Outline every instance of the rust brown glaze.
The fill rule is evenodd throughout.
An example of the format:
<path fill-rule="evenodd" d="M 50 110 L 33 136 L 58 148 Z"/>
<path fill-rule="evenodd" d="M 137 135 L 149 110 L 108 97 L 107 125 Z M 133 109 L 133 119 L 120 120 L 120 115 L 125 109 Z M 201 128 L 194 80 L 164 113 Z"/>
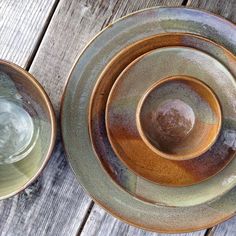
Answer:
<path fill-rule="evenodd" d="M 230 86 L 236 86 L 232 83 L 233 77 L 224 66 L 208 55 L 194 49 L 182 47 L 167 47 L 152 51 L 138 58 L 122 71 L 112 88 L 107 107 L 107 126 L 108 136 L 113 149 L 117 155 L 128 167 L 139 175 L 147 179 L 163 185 L 180 186 L 185 186 L 200 182 L 219 172 L 226 164 L 225 160 L 228 160 L 228 152 L 232 147 L 224 147 L 224 140 L 220 136 L 218 142 L 205 154 L 194 159 L 179 162 L 169 161 L 156 154 L 142 141 L 135 122 L 138 103 L 145 91 L 154 83 L 166 77 L 185 73 L 185 75 L 197 77 L 212 86 L 219 96 L 219 100 L 222 104 L 226 100 L 222 94 L 220 96 L 221 87 L 217 85 L 216 74 L 222 76 L 222 80 L 230 84 Z M 178 92 L 165 88 L 160 96 L 159 100 L 166 97 L 166 92 L 170 99 L 179 97 L 187 102 L 192 102 L 192 107 L 196 110 L 195 114 L 200 119 L 207 123 L 212 123 L 210 112 L 204 112 L 208 109 L 204 102 L 195 97 L 194 93 L 179 87 L 175 88 Z M 214 64 L 214 69 L 203 70 L 205 64 Z M 189 61 L 190 57 L 194 62 L 186 68 L 185 66 Z M 218 152 L 224 152 L 221 157 L 215 160 Z M 224 105 L 223 110 L 225 114 L 230 110 Z M 223 127 L 221 136 L 228 129 Z M 199 72 L 199 67 L 201 71 L 205 70 L 204 73 Z M 233 115 L 235 113 L 230 109 Z M 230 104 L 232 100 L 230 96 Z"/>
<path fill-rule="evenodd" d="M 139 102 L 137 109 L 136 120 L 138 129 L 141 137 L 148 147 L 162 157 L 173 160 L 188 160 L 199 156 L 207 151 L 212 146 L 219 134 L 221 126 L 221 109 L 218 100 L 212 90 L 202 82 L 192 77 L 188 77 L 183 75 L 184 76 L 174 76 L 160 80 L 149 88 Z M 187 103 L 180 100 L 180 97 L 187 94 L 179 95 L 180 91 L 184 91 L 183 89 L 189 89 L 191 94 L 195 93 L 195 96 L 199 96 L 198 99 L 199 102 L 194 109 L 190 106 L 191 102 Z M 197 119 L 193 110 L 197 113 L 200 112 L 209 112 L 211 117 L 211 122 L 203 122 L 205 120 Z M 205 102 L 209 108 L 204 111 L 198 111 L 201 107 L 200 102 Z M 176 98 L 169 98 L 170 93 L 176 93 Z M 193 95 L 187 98 L 191 101 Z M 169 91 L 162 92 L 163 88 Z M 204 116 L 209 116 L 209 114 L 205 114 Z M 113 102 L 108 100 L 108 103 Z"/>
<path fill-rule="evenodd" d="M 7 88 L 2 87 L 1 91 L 3 94 L 1 94 L 2 98 L 7 95 L 3 92 L 15 96 L 16 95 L 21 97 L 22 105 L 27 112 L 34 118 L 40 127 L 39 136 L 35 141 L 35 146 L 25 158 L 17 162 L 10 164 L 4 164 L 0 165 L 0 199 L 4 199 L 12 196 L 23 190 L 35 180 L 45 166 L 50 157 L 55 143 L 56 131 L 56 122 L 53 108 L 49 98 L 43 88 L 34 77 L 22 68 L 8 61 L 0 60 L 0 72 L 5 74 L 9 79 L 12 84 L 10 94 Z"/>
<path fill-rule="evenodd" d="M 216 146 L 206 155 L 205 153 L 202 157 L 195 160 L 190 160 L 182 162 L 181 163 L 161 158 L 157 158 L 155 154 L 148 149 L 146 145 L 141 140 L 137 138 L 138 133 L 135 133 L 135 136 L 126 136 L 126 138 L 132 142 L 126 146 L 127 142 L 123 138 L 123 127 L 116 127 L 116 136 L 121 138 L 122 142 L 126 147 L 126 153 L 119 153 L 119 157 L 126 160 L 125 164 L 129 166 L 134 171 L 144 177 L 160 184 L 176 186 L 184 186 L 196 183 L 206 179 L 210 176 L 214 175 L 227 165 L 233 157 L 235 152 L 232 150 L 225 149 L 224 158 L 215 158 L 213 154 L 221 152 Z M 106 169 L 110 172 L 111 170 L 111 161 L 105 161 L 104 158 L 110 158 L 118 167 L 118 162 L 114 156 L 114 150 L 117 151 L 113 144 L 114 149 L 110 148 L 110 143 L 107 137 L 105 125 L 105 119 L 104 115 L 107 99 L 111 89 L 118 76 L 127 64 L 128 64 L 141 54 L 158 47 L 180 45 L 195 47 L 199 49 L 203 49 L 207 47 L 207 40 L 200 37 L 186 34 L 163 34 L 152 37 L 128 47 L 118 54 L 110 63 L 102 73 L 94 91 L 91 101 L 90 109 L 90 122 L 91 136 L 95 151 L 98 155 Z M 146 154 L 143 162 L 137 165 L 135 169 L 133 167 L 133 161 L 126 156 L 139 156 L 138 153 L 144 153 L 144 149 Z M 116 141 L 115 145 L 120 146 Z M 231 58 L 230 53 L 227 58 Z M 166 173 L 170 173 L 167 177 Z M 132 154 L 134 150 L 135 154 Z"/>

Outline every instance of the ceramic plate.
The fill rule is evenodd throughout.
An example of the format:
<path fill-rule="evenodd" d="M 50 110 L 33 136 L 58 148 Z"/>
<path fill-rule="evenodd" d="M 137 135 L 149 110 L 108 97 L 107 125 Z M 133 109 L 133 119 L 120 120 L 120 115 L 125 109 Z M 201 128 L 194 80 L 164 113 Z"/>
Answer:
<path fill-rule="evenodd" d="M 107 126 L 108 136 L 115 152 L 126 165 L 140 175 L 152 181 L 163 185 L 180 186 L 192 185 L 202 181 L 220 171 L 233 157 L 235 153 L 231 151 L 232 147 L 224 144 L 224 136 L 236 130 L 236 119 L 234 119 L 235 113 L 232 109 L 231 104 L 236 98 L 236 85 L 233 77 L 226 68 L 215 59 L 206 54 L 195 49 L 184 47 L 165 47 L 153 51 L 138 58 L 129 65 L 122 73 L 116 81 L 109 95 L 107 109 Z M 228 114 L 222 128 L 217 142 L 209 150 L 198 157 L 190 160 L 180 161 L 167 159 L 156 153 L 142 139 L 136 123 L 136 115 L 138 104 L 146 90 L 156 82 L 175 75 L 190 76 L 201 80 L 210 86 L 215 88 L 215 92 L 218 97 L 221 104 L 224 104 L 221 111 L 224 115 Z M 193 90 L 188 90 L 187 86 L 182 85 L 180 86 L 176 83 L 168 86 L 164 86 L 155 97 L 155 101 L 147 107 L 151 110 L 155 110 L 156 103 L 161 103 L 163 99 L 179 99 L 191 105 L 196 115 L 196 119 L 209 125 L 206 131 L 202 127 L 198 127 L 202 132 L 196 136 L 209 134 L 210 130 L 214 130 L 212 115 L 208 114 L 209 108 Z M 223 87 L 228 90 L 231 96 L 227 97 L 221 93 Z M 155 124 L 151 124 L 150 129 L 154 129 Z M 187 147 L 185 142 L 182 149 Z M 150 124 L 151 119 L 148 119 Z M 229 121 L 227 117 L 231 118 Z"/>
<path fill-rule="evenodd" d="M 210 41 L 198 36 L 179 33 L 171 34 L 163 34 L 139 41 L 119 52 L 105 68 L 101 74 L 93 91 L 90 106 L 89 126 L 92 143 L 98 158 L 106 171 L 115 182 L 124 189 L 137 197 L 148 202 L 171 206 L 187 206 L 199 204 L 211 200 L 229 190 L 235 185 L 235 181 L 227 181 L 232 178 L 232 169 L 225 170 L 225 174 L 221 174 L 216 178 L 211 179 L 211 184 L 203 183 L 199 185 L 194 185 L 190 187 L 174 188 L 168 188 L 164 186 L 156 185 L 135 174 L 127 168 L 124 165 L 115 154 L 113 150 L 106 134 L 105 119 L 105 112 L 108 97 L 111 89 L 116 79 L 118 84 L 117 76 L 129 62 L 130 58 L 134 61 L 134 57 L 151 49 L 152 50 L 156 47 L 167 46 L 167 41 L 169 45 L 183 45 L 201 50 L 218 59 L 235 73 L 235 63 L 233 55 L 223 48 Z M 229 155 L 225 163 L 218 159 L 218 164 L 224 165 L 230 161 L 233 155 Z M 178 163 L 174 164 L 175 163 L 166 161 L 176 169 Z M 128 108 L 128 103 L 121 107 Z M 128 116 L 124 118 L 123 124 L 127 120 Z M 228 148 L 225 146 L 225 152 L 228 153 Z M 196 177 L 200 175 L 195 172 Z M 191 167 L 187 170 L 191 172 Z M 220 183 L 224 183 L 222 188 Z M 225 72 L 230 76 L 229 72 Z M 135 87 L 135 83 L 131 86 Z M 127 87 L 128 91 L 131 88 Z M 218 169 L 220 167 L 216 165 Z M 134 49 L 141 48 L 138 50 Z M 204 172 L 205 167 L 202 171 Z"/>
<path fill-rule="evenodd" d="M 236 201 L 235 196 L 235 188 L 220 198 L 210 203 L 189 207 L 168 207 L 146 202 L 135 197 L 121 188 L 111 179 L 101 165 L 91 145 L 88 127 L 88 122 L 90 99 L 94 87 L 105 66 L 123 49 L 132 44 L 142 39 L 163 33 L 180 32 L 185 32 L 205 37 L 223 46 L 234 54 L 236 51 L 236 32 L 235 25 L 223 19 L 208 13 L 193 9 L 179 8 L 154 8 L 135 13 L 123 18 L 104 30 L 94 39 L 90 43 L 80 57 L 73 69 L 65 91 L 62 109 L 62 128 L 65 147 L 72 167 L 80 182 L 95 200 L 107 210 L 119 218 L 131 224 L 150 230 L 162 232 L 183 232 L 196 230 L 212 226 L 228 218 L 234 214 Z M 227 181 L 231 182 L 235 178 L 235 174 L 232 174 L 232 178 Z M 190 219 L 186 222 L 186 218 Z"/>

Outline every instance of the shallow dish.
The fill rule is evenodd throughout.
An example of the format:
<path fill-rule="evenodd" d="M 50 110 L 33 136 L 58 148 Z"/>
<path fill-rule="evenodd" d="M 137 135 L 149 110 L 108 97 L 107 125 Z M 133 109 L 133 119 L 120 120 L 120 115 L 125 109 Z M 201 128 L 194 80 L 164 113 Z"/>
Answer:
<path fill-rule="evenodd" d="M 107 104 L 106 122 L 108 135 L 111 144 L 118 157 L 132 170 L 147 179 L 163 185 L 180 186 L 185 186 L 198 183 L 216 174 L 226 166 L 235 154 L 230 146 L 224 145 L 224 138 L 225 132 L 232 132 L 236 129 L 234 115 L 231 105 L 236 98 L 235 94 L 236 88 L 232 74 L 219 62 L 214 58 L 196 49 L 180 47 L 166 47 L 157 49 L 138 58 L 131 63 L 121 74 L 117 79 L 111 90 Z M 168 86 L 163 87 L 150 97 L 155 101 L 150 101 L 146 109 L 155 110 L 154 106 L 168 99 L 181 101 L 193 110 L 193 114 L 196 119 L 197 123 L 195 127 L 198 131 L 193 130 L 183 141 L 178 144 L 174 143 L 171 152 L 176 151 L 178 155 L 172 155 L 156 149 L 147 139 L 136 120 L 140 103 L 147 92 L 156 83 L 161 83 L 169 77 L 173 77 L 172 83 Z M 208 91 L 207 99 L 214 99 L 215 108 L 213 113 L 210 107 L 209 102 L 203 101 L 199 94 L 200 90 L 198 86 L 198 93 L 185 84 L 180 86 L 176 81 L 176 75 L 183 75 L 178 77 L 196 78 L 195 81 Z M 144 126 L 146 131 L 154 132 L 155 124 L 152 124 L 152 118 L 142 118 L 151 127 Z M 218 98 L 203 85 L 201 81 L 213 88 Z M 220 135 L 218 136 L 221 126 L 221 109 L 219 104 L 225 104 L 222 106 L 223 120 L 223 124 Z M 230 92 L 231 96 L 229 98 L 222 93 L 222 89 Z M 172 140 L 167 140 L 169 148 Z M 163 140 L 164 136 L 166 133 L 160 135 Z M 233 130 L 228 130 L 230 125 Z M 211 68 L 207 65 L 214 65 Z"/>
<path fill-rule="evenodd" d="M 150 230 L 162 232 L 183 232 L 197 230 L 209 227 L 227 219 L 234 214 L 236 202 L 234 189 L 213 202 L 190 207 L 168 207 L 146 202 L 136 198 L 129 193 L 121 189 L 109 176 L 100 165 L 90 141 L 90 137 L 88 129 L 88 114 L 91 94 L 100 74 L 115 55 L 127 46 L 144 38 L 161 33 L 172 32 L 187 32 L 203 36 L 212 40 L 222 45 L 235 54 L 236 37 L 235 26 L 227 21 L 211 14 L 196 10 L 181 8 L 155 8 L 144 11 L 138 12 L 120 20 L 102 32 L 87 46 L 86 50 L 82 53 L 71 74 L 65 92 L 62 107 L 62 129 L 64 142 L 68 157 L 75 173 L 80 182 L 96 201 L 111 213 L 117 217 L 126 221 L 131 224 Z M 203 21 L 204 18 L 204 27 L 202 27 Z"/>
<path fill-rule="evenodd" d="M 43 89 L 33 76 L 18 66 L 12 63 L 6 61 L 0 60 L 0 119 L 1 122 L 0 129 L 0 199 L 4 199 L 13 195 L 19 192 L 28 186 L 38 175 L 45 165 L 50 156 L 54 145 L 56 133 L 56 123 L 53 109 L 48 97 Z"/>
<path fill-rule="evenodd" d="M 236 75 L 235 57 L 225 49 L 206 39 L 198 36 L 188 34 L 176 33 L 174 34 L 162 34 L 142 40 L 120 51 L 105 68 L 99 77 L 90 100 L 89 127 L 92 144 L 97 156 L 103 167 L 112 179 L 122 188 L 134 196 L 144 201 L 169 206 L 191 206 L 204 203 L 218 197 L 231 189 L 235 184 L 233 165 L 226 169 L 215 177 L 201 183 L 186 187 L 172 188 L 153 183 L 135 174 L 134 171 L 126 167 L 115 154 L 107 137 L 107 130 L 105 126 L 105 112 L 108 97 L 111 89 L 115 81 L 117 81 L 117 74 L 121 73 L 125 67 L 124 61 L 128 66 L 130 57 L 134 60 L 134 55 L 138 56 L 140 52 L 145 53 L 150 49 L 150 45 L 157 47 L 163 45 L 164 41 L 166 47 L 168 42 L 170 46 L 183 45 L 200 50 L 218 59 L 222 64 L 226 65 Z M 221 162 L 224 167 L 234 156 L 234 151 L 230 151 L 232 155 L 228 155 L 228 159 L 222 162 L 219 158 L 213 158 L 211 165 Z M 196 172 L 195 168 L 200 171 L 204 171 L 204 159 L 202 160 L 203 170 L 197 165 L 192 165 L 192 170 Z M 170 164 L 174 169 L 179 167 L 178 163 L 174 164 L 173 162 L 167 161 L 167 169 Z M 228 149 L 231 144 L 227 143 L 225 149 L 227 155 Z M 129 107 L 126 103 L 127 113 L 129 117 L 130 114 Z M 188 170 L 191 173 L 190 165 L 188 160 Z M 173 181 L 177 182 L 174 175 Z M 204 172 L 206 176 L 210 173 Z M 138 46 L 140 50 L 135 50 Z M 219 157 L 223 154 L 220 152 Z M 192 174 L 187 175 L 192 177 Z M 184 172 L 180 169 L 182 173 Z"/>

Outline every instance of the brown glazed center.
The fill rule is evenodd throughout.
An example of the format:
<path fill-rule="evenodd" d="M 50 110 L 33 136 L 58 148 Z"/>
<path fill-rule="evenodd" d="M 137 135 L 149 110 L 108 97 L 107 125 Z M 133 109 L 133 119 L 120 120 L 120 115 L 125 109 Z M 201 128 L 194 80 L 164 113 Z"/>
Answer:
<path fill-rule="evenodd" d="M 152 126 L 156 128 L 156 132 L 158 136 L 164 137 L 170 141 L 171 142 L 178 142 L 180 141 L 187 136 L 192 129 L 194 125 L 195 121 L 195 116 L 193 111 L 191 107 L 180 99 L 168 99 L 158 106 L 155 112 L 153 112 L 153 116 L 151 122 L 152 122 Z"/>
<path fill-rule="evenodd" d="M 137 128 L 141 137 L 148 147 L 159 155 L 168 159 L 177 160 L 187 160 L 197 157 L 207 151 L 212 146 L 216 139 L 220 130 L 221 124 L 221 111 L 219 103 L 216 97 L 209 87 L 199 80 L 190 76 L 180 75 L 165 78 L 155 83 L 145 92 L 138 105 L 136 115 Z"/>

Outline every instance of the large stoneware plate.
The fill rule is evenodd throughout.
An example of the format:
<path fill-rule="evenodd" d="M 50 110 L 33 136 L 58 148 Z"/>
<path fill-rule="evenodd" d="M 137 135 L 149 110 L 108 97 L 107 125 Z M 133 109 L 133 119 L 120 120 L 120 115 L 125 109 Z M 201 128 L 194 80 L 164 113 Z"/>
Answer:
<path fill-rule="evenodd" d="M 192 231 L 210 227 L 233 216 L 236 210 L 236 189 L 234 188 L 230 191 L 212 201 L 201 204 L 184 207 L 172 207 L 159 204 L 156 202 L 149 202 L 135 196 L 117 184 L 108 172 L 103 166 L 91 142 L 91 136 L 89 130 L 89 111 L 91 103 L 91 98 L 100 76 L 106 66 L 125 48 L 143 39 L 160 34 L 167 34 L 186 33 L 205 38 L 215 43 L 231 52 L 233 58 L 236 53 L 236 26 L 233 24 L 217 16 L 198 10 L 183 8 L 153 8 L 134 13 L 121 19 L 104 30 L 92 40 L 80 56 L 72 71 L 65 90 L 62 108 L 62 128 L 64 144 L 71 166 L 80 182 L 94 200 L 115 216 L 133 225 L 154 231 L 171 233 Z M 232 176 L 224 184 L 234 183 L 236 174 L 232 169 Z M 219 55 L 219 57 L 225 57 L 229 65 L 231 64 L 226 55 Z M 234 143 L 234 131 L 230 135 Z M 232 104 L 232 109 L 235 109 L 235 104 Z M 230 72 L 232 70 L 225 65 Z M 105 95 L 101 92 L 101 98 Z M 227 166 L 231 167 L 231 163 Z"/>

